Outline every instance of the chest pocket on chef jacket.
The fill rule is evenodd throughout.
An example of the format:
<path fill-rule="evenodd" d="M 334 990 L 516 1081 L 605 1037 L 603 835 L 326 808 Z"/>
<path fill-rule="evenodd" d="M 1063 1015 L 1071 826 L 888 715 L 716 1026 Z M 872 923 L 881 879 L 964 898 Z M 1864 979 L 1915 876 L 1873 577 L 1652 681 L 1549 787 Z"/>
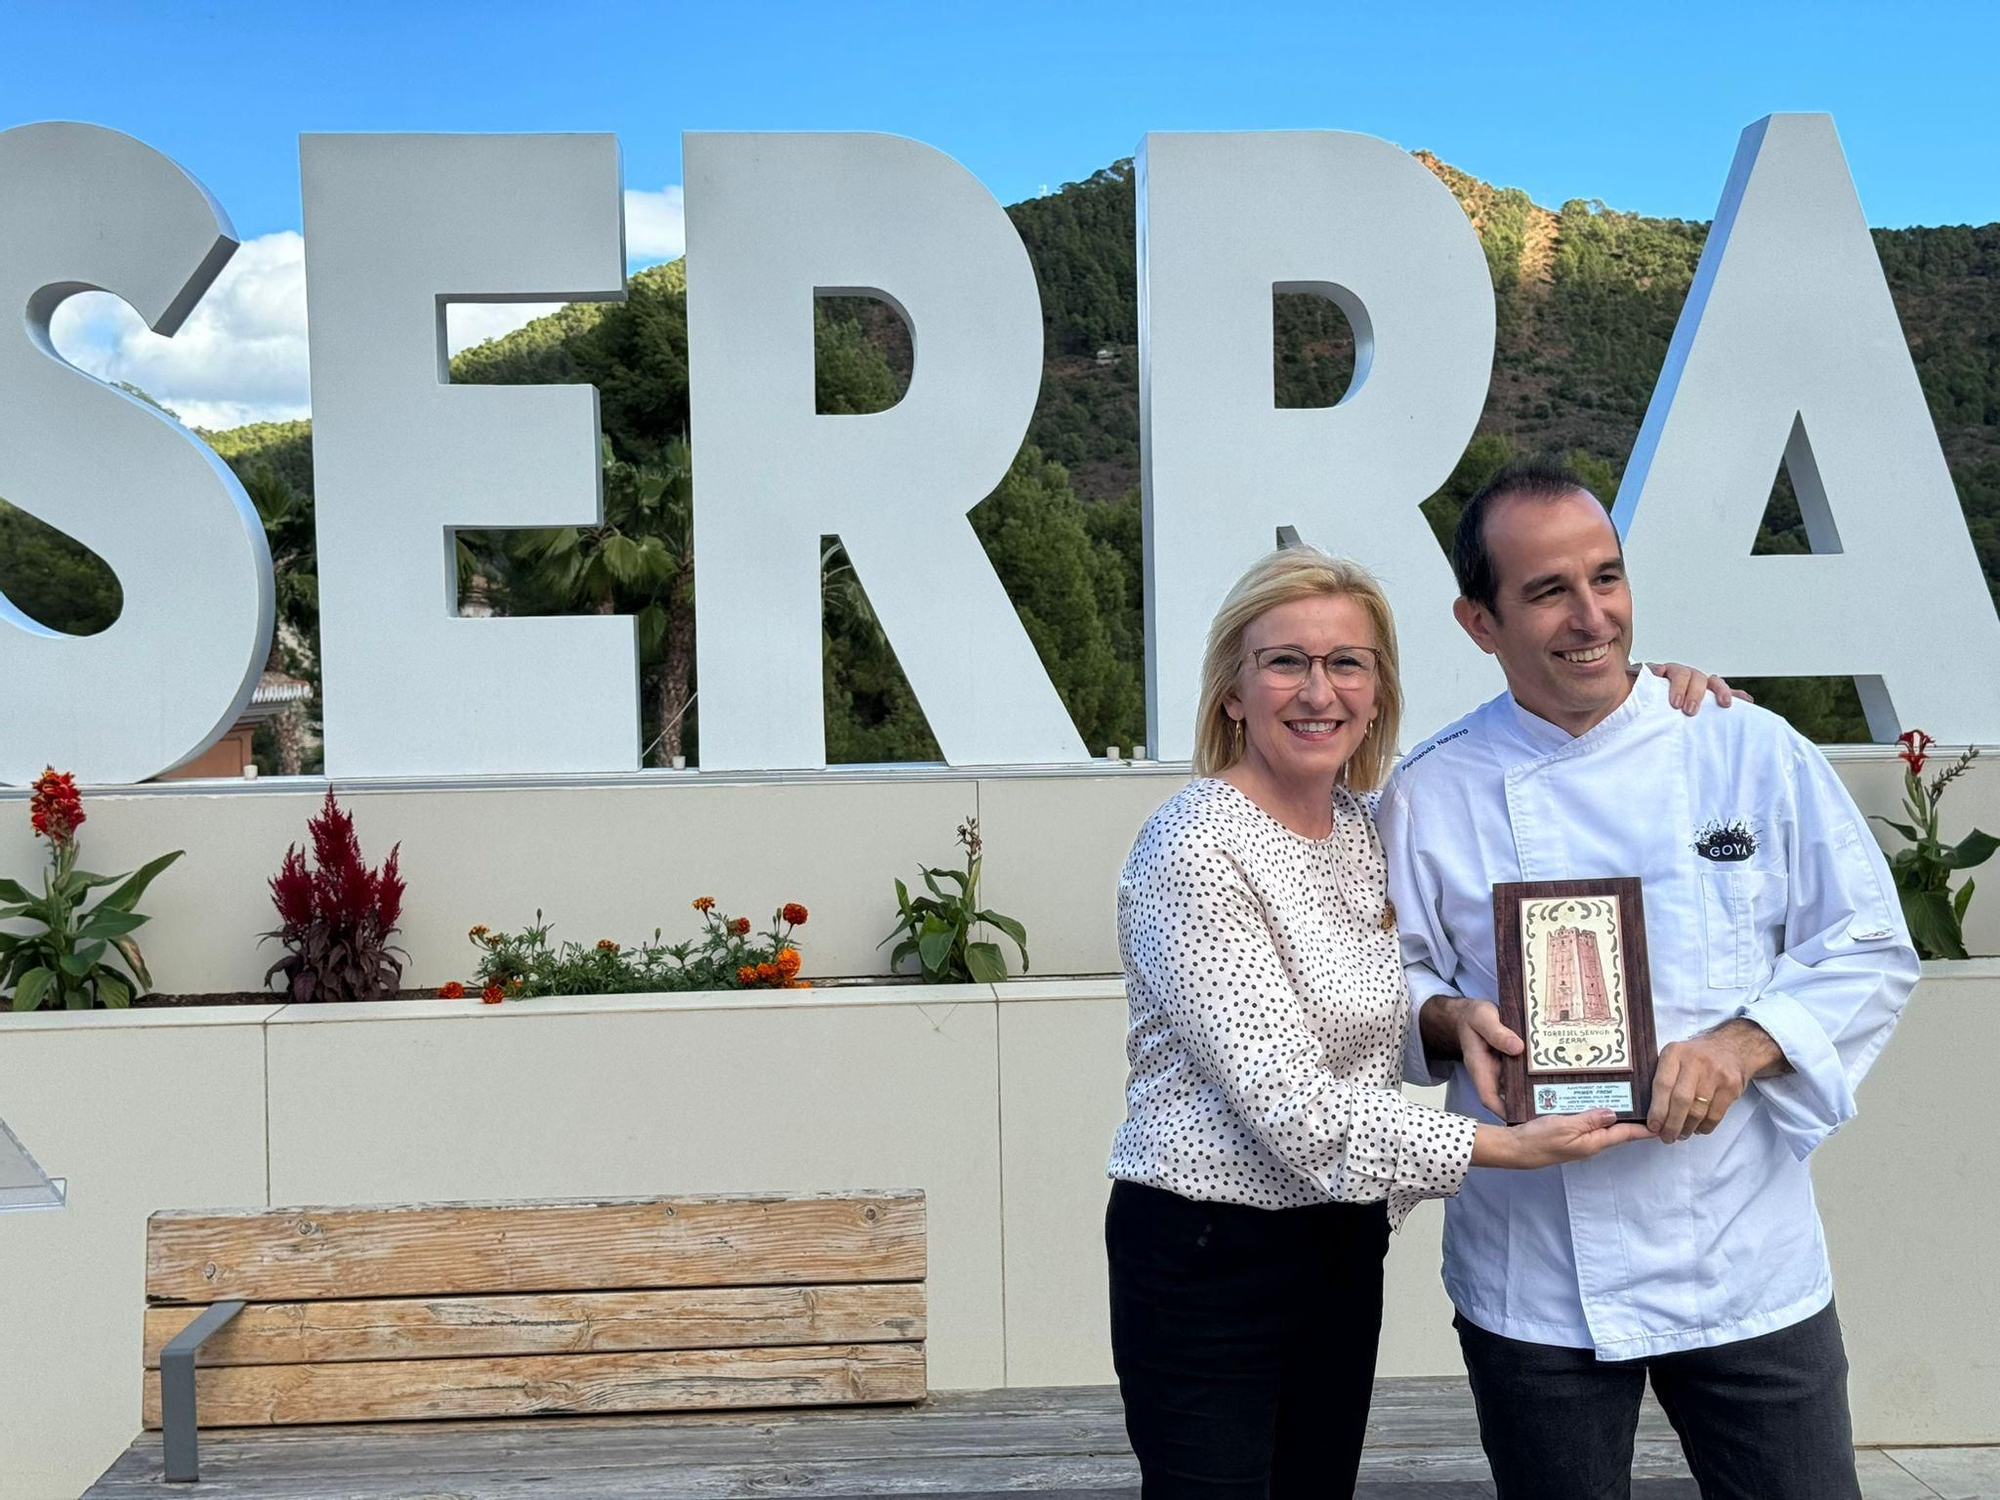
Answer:
<path fill-rule="evenodd" d="M 1756 870 L 1726 869 L 1700 873 L 1707 985 L 1716 988 L 1739 989 L 1754 983 L 1762 974 L 1770 958 L 1765 937 L 1772 906 L 1783 898 L 1783 876 Z"/>

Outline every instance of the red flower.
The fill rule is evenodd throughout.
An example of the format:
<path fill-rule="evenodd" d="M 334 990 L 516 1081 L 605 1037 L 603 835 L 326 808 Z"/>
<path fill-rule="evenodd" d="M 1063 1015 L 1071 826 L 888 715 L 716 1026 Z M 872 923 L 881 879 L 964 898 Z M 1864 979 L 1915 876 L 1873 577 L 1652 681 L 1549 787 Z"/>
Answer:
<path fill-rule="evenodd" d="M 693 908 L 698 912 L 706 913 L 716 905 L 715 898 L 711 896 L 702 896 L 695 899 L 692 904 Z"/>
<path fill-rule="evenodd" d="M 35 835 L 47 837 L 52 845 L 60 847 L 72 839 L 76 830 L 86 819 L 72 773 L 56 773 L 52 767 L 46 767 L 42 776 L 32 784 L 31 821 Z"/>
<path fill-rule="evenodd" d="M 730 931 L 737 936 L 747 935 L 751 929 L 751 925 L 748 919 L 740 917 L 731 922 Z"/>
<path fill-rule="evenodd" d="M 756 967 L 749 965 L 739 966 L 736 975 L 738 985 L 747 987 L 754 984 L 757 979 Z"/>
<path fill-rule="evenodd" d="M 372 879 L 373 905 L 378 933 L 388 933 L 397 927 L 405 885 L 399 874 L 400 843 L 394 846 L 379 871 Z"/>
<path fill-rule="evenodd" d="M 332 788 L 328 789 L 320 814 L 307 820 L 315 870 L 313 878 L 316 914 L 341 929 L 351 930 L 372 907 L 373 880 L 363 861 L 351 814 L 338 807 Z"/>
<path fill-rule="evenodd" d="M 1926 752 L 1935 742 L 1931 736 L 1919 729 L 1913 729 L 1898 736 L 1898 743 L 1904 747 L 1899 753 L 1899 757 L 1904 761 L 1911 775 L 1922 775 L 1926 761 Z"/>
<path fill-rule="evenodd" d="M 406 887 L 399 871 L 400 845 L 396 845 L 378 870 L 369 870 L 362 857 L 351 814 L 340 809 L 330 787 L 319 814 L 307 820 L 312 861 L 296 846 L 289 848 L 278 875 L 269 882 L 276 907 L 288 928 L 303 929 L 317 920 L 342 937 L 350 936 L 370 921 L 377 936 L 385 938 L 397 928 Z"/>
<path fill-rule="evenodd" d="M 808 916 L 807 908 L 798 903 L 786 903 L 782 909 L 782 919 L 791 926 L 803 925 L 807 922 Z"/>
<path fill-rule="evenodd" d="M 502 987 L 496 983 L 490 983 L 481 992 L 481 1000 L 487 1004 L 500 1004 L 505 996 Z"/>
<path fill-rule="evenodd" d="M 457 981 L 449 981 L 437 991 L 439 998 L 453 999 L 462 998 L 466 993 L 464 985 Z"/>
<path fill-rule="evenodd" d="M 620 946 L 615 940 L 603 939 L 597 942 L 596 946 L 598 950 L 616 953 L 620 951 Z"/>
<path fill-rule="evenodd" d="M 363 862 L 352 816 L 340 808 L 330 787 L 317 814 L 308 819 L 305 845 L 288 847 L 278 873 L 267 882 L 282 925 L 264 936 L 281 939 L 288 953 L 266 976 L 284 972 L 294 1001 L 389 998 L 400 992 L 403 966 L 390 942 L 400 920 L 406 887 L 400 873 L 400 845 L 375 870 Z"/>
<path fill-rule="evenodd" d="M 302 852 L 293 845 L 286 854 L 279 873 L 270 879 L 269 884 L 277 910 L 287 929 L 304 930 L 313 920 L 313 879 Z"/>

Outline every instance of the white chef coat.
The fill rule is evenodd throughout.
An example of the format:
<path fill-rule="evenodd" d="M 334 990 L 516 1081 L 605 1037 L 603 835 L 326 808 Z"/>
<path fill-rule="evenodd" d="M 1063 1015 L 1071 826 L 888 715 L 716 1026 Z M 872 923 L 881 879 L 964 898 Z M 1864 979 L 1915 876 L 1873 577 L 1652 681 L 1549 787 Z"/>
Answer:
<path fill-rule="evenodd" d="M 1629 1359 L 1727 1343 L 1786 1327 L 1819 1311 L 1832 1299 L 1831 1273 L 1805 1158 L 1855 1111 L 1854 1088 L 1886 1042 L 1919 972 L 1885 862 L 1862 818 L 1824 758 L 1773 713 L 1741 704 L 1688 717 L 1667 704 L 1667 683 L 1643 671 L 1623 705 L 1578 738 L 1500 695 L 1410 753 L 1391 779 L 1378 814 L 1412 1002 L 1405 1075 L 1418 1084 L 1443 1081 L 1424 1057 L 1416 1015 L 1437 994 L 1496 995 L 1492 884 L 1503 881 L 1640 877 L 1658 1045 L 1746 1016 L 1773 1036 L 1792 1071 L 1753 1083 L 1714 1132 L 1672 1145 L 1641 1140 L 1559 1168 L 1528 1171 L 1475 1168 L 1446 1210 L 1444 1281 L 1457 1310 L 1477 1326 L 1517 1340 L 1595 1349 L 1601 1359 Z M 1462 1068 L 1449 1063 L 1448 1108 L 1490 1120 Z"/>

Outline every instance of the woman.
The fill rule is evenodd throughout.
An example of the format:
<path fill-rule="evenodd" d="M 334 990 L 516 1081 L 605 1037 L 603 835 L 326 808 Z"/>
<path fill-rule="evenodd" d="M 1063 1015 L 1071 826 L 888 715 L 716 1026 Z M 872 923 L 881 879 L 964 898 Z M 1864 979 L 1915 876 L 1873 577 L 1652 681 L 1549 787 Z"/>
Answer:
<path fill-rule="evenodd" d="M 1393 758 L 1402 699 L 1392 615 L 1380 587 L 1362 568 L 1298 546 L 1263 558 L 1235 586 L 1210 628 L 1198 710 L 1194 779 L 1144 826 L 1120 879 L 1119 925 L 1130 1003 L 1128 1114 L 1114 1141 L 1107 1226 L 1114 1359 L 1147 1497 L 1350 1495 L 1355 1482 L 1375 1366 L 1387 1235 L 1420 1199 L 1454 1194 L 1471 1165 L 1530 1169 L 1584 1158 L 1647 1133 L 1605 1109 L 1507 1127 L 1416 1105 L 1398 1093 L 1408 1003 L 1371 807 Z"/>

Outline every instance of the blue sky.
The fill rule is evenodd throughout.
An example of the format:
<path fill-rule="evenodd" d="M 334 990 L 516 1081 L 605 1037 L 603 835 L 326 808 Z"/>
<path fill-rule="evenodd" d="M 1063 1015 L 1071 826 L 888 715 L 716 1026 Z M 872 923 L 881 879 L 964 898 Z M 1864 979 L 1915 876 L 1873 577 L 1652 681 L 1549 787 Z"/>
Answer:
<path fill-rule="evenodd" d="M 234 401 L 227 380 L 180 370 L 194 355 L 153 351 L 105 305 L 72 308 L 64 347 L 102 372 L 151 378 L 196 421 L 299 413 L 304 387 L 270 380 L 303 322 L 284 307 L 298 259 L 298 133 L 346 130 L 614 130 L 622 148 L 637 265 L 676 249 L 683 129 L 873 129 L 912 135 L 958 158 L 1003 201 L 1013 202 L 1130 154 L 1145 130 L 1331 128 L 1363 131 L 1419 148 L 1552 206 L 1580 196 L 1651 214 L 1709 218 L 1742 127 L 1771 110 L 1832 111 L 1872 224 L 1987 222 L 2000 217 L 2000 115 L 1990 104 L 2000 22 L 1992 5 L 1595 4 L 1131 4 L 1110 0 L 1003 4 L 519 3 L 157 4 L 0 0 L 0 126 L 47 118 L 84 119 L 130 132 L 179 160 L 221 200 L 247 244 L 228 276 L 244 284 L 244 309 L 212 308 L 214 347 L 269 338 Z M 299 325 L 259 330 L 256 318 L 277 313 Z M 455 343 L 497 327 L 466 323 Z"/>

